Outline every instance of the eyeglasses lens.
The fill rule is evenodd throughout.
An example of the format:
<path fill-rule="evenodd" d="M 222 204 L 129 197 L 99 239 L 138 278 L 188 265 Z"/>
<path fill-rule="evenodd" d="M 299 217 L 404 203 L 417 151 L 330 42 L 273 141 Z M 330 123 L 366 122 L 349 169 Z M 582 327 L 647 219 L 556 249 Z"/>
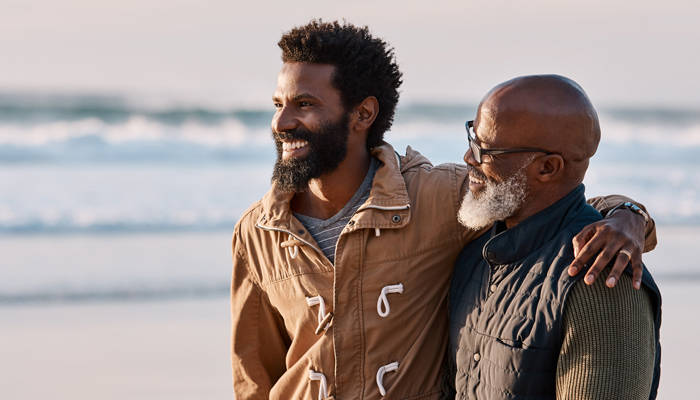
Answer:
<path fill-rule="evenodd" d="M 470 122 L 467 125 L 467 134 L 470 148 L 477 163 L 481 164 L 481 149 L 475 141 L 475 134 L 473 130 L 473 126 Z"/>

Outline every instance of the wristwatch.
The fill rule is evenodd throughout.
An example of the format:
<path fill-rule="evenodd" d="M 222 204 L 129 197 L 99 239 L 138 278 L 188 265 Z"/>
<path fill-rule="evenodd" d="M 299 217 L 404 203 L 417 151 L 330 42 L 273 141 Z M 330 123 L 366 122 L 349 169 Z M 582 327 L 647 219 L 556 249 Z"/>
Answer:
<path fill-rule="evenodd" d="M 613 208 L 606 214 L 606 218 L 611 216 L 613 212 L 614 212 L 621 208 L 626 208 L 633 212 L 637 213 L 643 217 L 645 221 L 645 226 L 649 221 L 649 217 L 648 213 L 635 204 L 630 202 L 625 202 L 618 205 Z"/>

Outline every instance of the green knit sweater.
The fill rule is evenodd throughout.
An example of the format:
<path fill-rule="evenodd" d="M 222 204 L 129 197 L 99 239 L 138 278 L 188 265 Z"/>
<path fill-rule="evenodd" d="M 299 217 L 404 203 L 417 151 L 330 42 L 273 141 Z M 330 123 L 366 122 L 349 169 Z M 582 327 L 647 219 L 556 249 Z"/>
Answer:
<path fill-rule="evenodd" d="M 606 268 L 592 286 L 587 286 L 581 279 L 571 288 L 564 313 L 563 330 L 564 337 L 556 372 L 556 391 L 558 399 L 575 400 L 608 400 L 613 399 L 648 400 L 654 373 L 655 351 L 654 315 L 650 295 L 644 285 L 639 291 L 632 287 L 632 277 L 624 272 L 615 287 L 609 289 L 604 283 L 611 268 Z M 455 399 L 455 362 L 450 362 L 443 379 L 444 399 Z"/>
<path fill-rule="evenodd" d="M 654 315 L 650 296 L 644 287 L 639 290 L 633 289 L 631 275 L 623 273 L 615 288 L 608 288 L 604 282 L 610 269 L 606 269 L 591 286 L 587 286 L 582 280 L 578 281 L 570 291 L 563 317 L 563 341 L 557 367 L 556 382 L 557 398 L 570 400 L 589 399 L 631 399 L 648 400 L 654 373 L 655 347 Z"/>

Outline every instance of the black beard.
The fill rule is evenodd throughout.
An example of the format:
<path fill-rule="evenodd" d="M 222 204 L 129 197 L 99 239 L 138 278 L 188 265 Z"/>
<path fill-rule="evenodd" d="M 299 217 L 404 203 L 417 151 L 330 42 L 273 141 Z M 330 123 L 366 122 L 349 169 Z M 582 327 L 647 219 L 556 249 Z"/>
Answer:
<path fill-rule="evenodd" d="M 285 192 L 301 193 L 308 189 L 308 185 L 311 180 L 336 170 L 341 162 L 346 158 L 347 152 L 349 132 L 349 117 L 346 113 L 336 122 L 326 121 L 321 123 L 316 132 L 301 128 L 281 133 L 271 132 L 277 148 L 277 159 L 273 171 L 272 180 L 277 182 L 277 188 Z M 307 141 L 308 153 L 304 158 L 295 157 L 284 160 L 282 158 L 282 139 L 292 140 L 297 139 Z"/>

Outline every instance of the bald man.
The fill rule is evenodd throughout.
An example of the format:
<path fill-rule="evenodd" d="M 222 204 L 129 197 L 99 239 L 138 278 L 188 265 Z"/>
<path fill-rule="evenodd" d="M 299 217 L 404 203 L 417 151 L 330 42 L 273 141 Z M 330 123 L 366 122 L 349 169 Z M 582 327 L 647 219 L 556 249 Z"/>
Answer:
<path fill-rule="evenodd" d="M 585 273 L 569 274 L 568 267 L 574 258 L 572 239 L 584 226 L 603 217 L 585 202 L 583 177 L 600 140 L 600 128 L 596 112 L 582 88 L 566 77 L 550 75 L 520 77 L 501 84 L 490 91 L 480 103 L 475 121 L 467 123 L 470 147 L 465 156 L 469 174 L 469 189 L 463 200 L 458 218 L 467 228 L 478 229 L 494 224 L 491 230 L 465 247 L 457 260 L 450 291 L 451 374 L 458 398 L 479 399 L 654 399 L 658 385 L 660 361 L 659 335 L 661 300 L 658 288 L 645 267 L 633 288 L 631 267 L 619 277 L 619 282 L 586 282 Z M 624 248 L 617 258 L 627 262 L 630 254 Z M 643 211 L 631 206 L 643 218 L 648 218 Z"/>

